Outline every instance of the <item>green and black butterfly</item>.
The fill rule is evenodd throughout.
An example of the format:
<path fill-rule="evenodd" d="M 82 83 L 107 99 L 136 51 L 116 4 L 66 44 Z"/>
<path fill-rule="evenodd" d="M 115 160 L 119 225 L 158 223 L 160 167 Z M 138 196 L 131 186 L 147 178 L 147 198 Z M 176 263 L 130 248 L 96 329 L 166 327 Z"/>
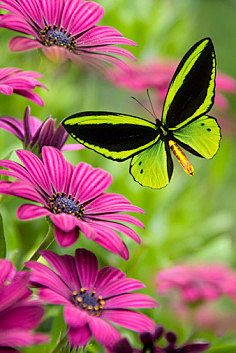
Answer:
<path fill-rule="evenodd" d="M 114 112 L 94 111 L 83 112 L 70 116 L 63 121 L 63 125 L 70 135 L 80 143 L 110 159 L 118 161 L 123 161 L 131 157 L 130 172 L 133 177 L 139 184 L 153 188 L 161 188 L 167 185 L 171 178 L 173 170 L 173 163 L 170 151 L 175 155 L 183 168 L 189 175 L 193 175 L 194 170 L 181 148 L 199 157 L 210 159 L 215 155 L 219 147 L 221 137 L 219 125 L 215 119 L 206 115 L 214 103 L 216 66 L 215 54 L 213 44 L 210 38 L 205 38 L 194 45 L 182 59 L 171 81 L 165 100 L 161 121 L 157 118 L 155 124 L 138 117 Z"/>

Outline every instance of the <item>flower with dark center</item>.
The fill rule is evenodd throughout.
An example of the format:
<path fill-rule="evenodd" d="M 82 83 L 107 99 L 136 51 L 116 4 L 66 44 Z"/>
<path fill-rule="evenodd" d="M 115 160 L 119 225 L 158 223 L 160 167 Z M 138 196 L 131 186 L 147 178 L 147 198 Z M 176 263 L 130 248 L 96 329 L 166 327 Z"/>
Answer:
<path fill-rule="evenodd" d="M 41 97 L 33 91 L 36 87 L 40 87 L 46 89 L 48 89 L 36 79 L 42 77 L 42 75 L 36 72 L 32 71 L 24 71 L 18 68 L 8 67 L 0 69 L 0 92 L 6 95 L 10 95 L 14 93 L 22 96 L 29 99 L 39 105 L 43 107 L 44 103 Z M 1 21 L 1 16 L 0 19 Z"/>
<path fill-rule="evenodd" d="M 129 51 L 112 45 L 118 44 L 137 45 L 132 41 L 123 37 L 121 33 L 109 26 L 99 26 L 95 24 L 104 16 L 104 10 L 100 5 L 92 1 L 76 0 L 72 1 L 68 0 L 50 0 L 46 1 L 34 0 L 33 6 L 31 0 L 0 0 L 0 7 L 10 12 L 0 16 L 0 27 L 7 28 L 28 35 L 14 37 L 9 44 L 9 49 L 13 51 L 23 51 L 41 48 L 46 55 L 51 59 L 62 61 L 70 59 L 77 64 L 85 62 L 87 65 L 99 67 L 102 62 L 123 66 L 123 62 L 115 56 L 122 56 L 131 59 L 135 58 Z M 27 37 L 29 35 L 35 38 Z"/>
<path fill-rule="evenodd" d="M 39 333 L 31 333 L 32 330 L 39 326 L 42 317 L 44 313 L 44 310 L 38 302 L 39 301 L 31 300 L 31 292 L 29 289 L 29 273 L 25 271 L 19 272 L 18 273 L 10 261 L 5 259 L 0 259 L 0 353 L 20 353 L 15 347 L 25 347 L 30 346 L 47 341 L 49 339 L 46 335 Z"/>
<path fill-rule="evenodd" d="M 60 256 L 48 250 L 41 251 L 41 254 L 54 269 L 56 273 L 43 264 L 32 261 L 25 263 L 32 271 L 31 280 L 33 284 L 40 288 L 38 293 L 41 299 L 51 304 L 64 305 L 64 319 L 68 326 L 68 339 L 72 347 L 86 346 L 92 336 L 101 344 L 108 346 L 114 343 L 120 338 L 120 334 L 111 324 L 111 322 L 131 330 L 138 332 L 145 330 L 152 331 L 155 327 L 154 322 L 143 314 L 129 309 L 140 308 L 154 308 L 158 307 L 158 303 L 153 299 L 146 295 L 132 292 L 145 287 L 141 282 L 131 278 L 126 278 L 126 274 L 116 268 L 108 266 L 99 270 L 96 256 L 91 252 L 85 249 L 76 249 L 75 256 L 65 255 Z"/>
<path fill-rule="evenodd" d="M 164 334 L 164 330 L 162 326 L 156 326 L 154 332 L 144 332 L 140 334 L 140 341 L 142 342 L 143 348 L 139 349 L 132 348 L 129 342 L 125 337 L 116 342 L 113 346 L 108 348 L 109 353 L 200 353 L 206 351 L 209 347 L 209 343 L 197 342 L 188 344 L 177 347 L 176 346 L 177 341 L 177 337 L 175 333 L 170 331 Z M 159 340 L 163 335 L 167 343 L 166 347 L 157 346 L 155 342 Z"/>
<path fill-rule="evenodd" d="M 42 160 L 30 151 L 18 150 L 17 155 L 24 165 L 24 167 L 18 163 L 8 160 L 1 160 L 0 165 L 8 170 L 0 170 L 0 174 L 14 177 L 18 180 L 13 182 L 7 181 L 0 181 L 0 193 L 21 197 L 41 204 L 43 206 L 32 204 L 25 204 L 20 206 L 17 211 L 17 215 L 19 219 L 26 220 L 48 216 L 54 225 L 54 229 L 55 237 L 59 245 L 65 247 L 71 246 L 78 238 L 81 230 L 87 238 L 93 240 L 108 250 L 123 257 L 126 261 L 129 256 L 128 249 L 115 231 L 120 232 L 130 237 L 140 244 L 140 239 L 136 233 L 122 222 L 130 223 L 139 226 L 144 227 L 142 223 L 133 216 L 122 214 L 122 212 L 144 212 L 138 207 L 134 206 L 124 197 L 118 194 L 111 194 L 103 192 L 111 185 L 112 177 L 105 171 L 101 169 L 95 169 L 83 162 L 75 166 L 66 161 L 64 157 L 60 151 L 53 147 L 44 146 L 42 149 Z"/>
<path fill-rule="evenodd" d="M 54 119 L 50 116 L 42 123 L 38 118 L 30 116 L 30 107 L 28 106 L 25 111 L 23 121 L 18 119 L 13 118 L 8 116 L 0 116 L 0 128 L 10 132 L 20 139 L 23 143 L 24 148 L 33 152 L 36 154 L 41 155 L 43 145 L 44 146 L 53 146 L 60 150 L 64 151 L 69 150 L 79 150 L 85 147 L 79 144 L 70 144 L 64 145 L 68 137 L 68 134 L 60 123 L 56 128 L 56 119 Z"/>

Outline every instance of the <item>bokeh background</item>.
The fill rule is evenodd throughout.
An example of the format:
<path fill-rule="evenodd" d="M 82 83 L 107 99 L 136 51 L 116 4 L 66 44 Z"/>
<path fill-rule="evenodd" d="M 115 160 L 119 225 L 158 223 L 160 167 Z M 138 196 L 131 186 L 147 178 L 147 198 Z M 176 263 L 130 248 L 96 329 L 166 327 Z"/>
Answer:
<path fill-rule="evenodd" d="M 146 225 L 146 230 L 137 230 L 143 242 L 140 246 L 127 238 L 123 237 L 130 251 L 130 260 L 126 262 L 88 240 L 82 235 L 78 242 L 72 248 L 62 249 L 55 243 L 50 248 L 60 253 L 74 254 L 76 247 L 85 247 L 95 252 L 99 259 L 101 267 L 108 264 L 119 267 L 129 276 L 143 281 L 147 287 L 143 292 L 156 298 L 161 305 L 160 309 L 146 311 L 156 322 L 177 333 L 180 343 L 193 339 L 204 339 L 210 341 L 212 346 L 209 352 L 236 352 L 236 303 L 224 297 L 213 304 L 218 308 L 234 316 L 230 331 L 219 338 L 212 329 L 197 327 L 194 319 L 193 308 L 189 308 L 188 317 L 183 316 L 173 305 L 173 298 L 160 296 L 157 292 L 155 281 L 158 272 L 165 268 L 179 264 L 196 264 L 214 262 L 226 263 L 231 268 L 236 268 L 236 143 L 235 139 L 236 109 L 236 94 L 225 95 L 229 103 L 227 110 L 221 111 L 215 108 L 211 112 L 222 126 L 223 134 L 220 150 L 212 160 L 202 160 L 191 155 L 190 158 L 195 170 L 194 178 L 185 174 L 176 160 L 172 182 L 163 190 L 151 190 L 135 183 L 129 173 L 129 161 L 118 163 L 110 161 L 90 150 L 65 153 L 66 158 L 74 164 L 84 160 L 93 166 L 103 168 L 112 174 L 114 181 L 108 191 L 123 194 L 134 204 L 139 206 L 145 210 L 146 215 L 137 215 Z M 230 0 L 98 0 L 105 10 L 105 16 L 99 24 L 115 27 L 125 36 L 135 41 L 139 47 L 130 47 L 130 51 L 136 56 L 139 63 L 149 60 L 179 60 L 194 43 L 205 37 L 211 37 L 214 43 L 217 59 L 217 70 L 236 78 L 236 23 L 236 1 Z M 37 71 L 43 74 L 41 81 L 49 90 L 37 89 L 46 104 L 43 108 L 17 95 L 7 96 L 0 94 L 0 114 L 22 119 L 27 104 L 31 105 L 31 115 L 36 116 L 44 121 L 50 114 L 59 121 L 74 113 L 87 110 L 107 110 L 136 115 L 150 120 L 151 116 L 129 97 L 133 94 L 147 106 L 148 102 L 145 90 L 135 93 L 128 89 L 117 86 L 100 76 L 77 67 L 70 63 L 56 64 L 51 62 L 39 51 L 20 53 L 12 53 L 8 51 L 8 41 L 15 34 L 8 30 L 0 29 L 0 67 L 10 66 Z M 5 197 L 0 210 L 2 215 L 7 247 L 7 257 L 11 259 L 19 269 L 39 245 L 47 232 L 47 223 L 42 219 L 29 222 L 22 222 L 16 219 L 16 208 L 23 202 L 13 197 Z M 41 330 L 52 330 L 52 340 L 50 344 L 25 349 L 24 352 L 51 352 L 58 338 L 63 322 L 60 308 L 49 306 Z M 12 134 L 0 130 L 0 158 L 4 158 L 21 145 Z M 120 331 L 138 346 L 137 335 L 124 330 Z M 87 349 L 88 352 L 99 352 L 104 350 L 92 342 Z M 161 116 L 162 105 L 155 105 L 157 116 Z M 155 100 L 156 91 L 150 90 L 151 97 Z M 229 345 L 227 350 L 222 350 L 225 345 Z"/>

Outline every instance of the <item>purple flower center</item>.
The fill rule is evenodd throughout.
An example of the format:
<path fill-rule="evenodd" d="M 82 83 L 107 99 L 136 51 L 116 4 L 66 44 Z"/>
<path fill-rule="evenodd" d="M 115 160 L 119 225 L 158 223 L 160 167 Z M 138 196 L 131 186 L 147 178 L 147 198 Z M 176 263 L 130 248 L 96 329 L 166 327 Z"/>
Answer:
<path fill-rule="evenodd" d="M 52 46 L 54 45 L 68 49 L 71 51 L 75 48 L 76 44 L 75 38 L 74 37 L 70 37 L 72 33 L 66 34 L 67 30 L 63 30 L 63 27 L 60 27 L 60 29 L 55 25 L 51 26 L 50 24 L 49 26 L 45 26 L 44 30 L 40 30 L 40 36 L 45 46 Z"/>
<path fill-rule="evenodd" d="M 83 205 L 79 205 L 79 201 L 75 202 L 75 197 L 71 198 L 71 194 L 67 197 L 65 193 L 60 194 L 58 193 L 53 195 L 53 197 L 49 198 L 50 203 L 49 204 L 52 211 L 54 214 L 63 213 L 70 214 L 77 217 L 77 218 L 81 219 L 84 213 L 84 210 Z"/>
<path fill-rule="evenodd" d="M 95 290 L 91 293 L 86 293 L 86 289 L 82 288 L 81 289 L 79 294 L 76 290 L 73 293 L 73 303 L 78 307 L 90 313 L 91 315 L 96 316 L 100 316 L 101 312 L 102 312 L 103 306 L 105 302 L 100 295 L 97 299 L 95 296 Z"/>

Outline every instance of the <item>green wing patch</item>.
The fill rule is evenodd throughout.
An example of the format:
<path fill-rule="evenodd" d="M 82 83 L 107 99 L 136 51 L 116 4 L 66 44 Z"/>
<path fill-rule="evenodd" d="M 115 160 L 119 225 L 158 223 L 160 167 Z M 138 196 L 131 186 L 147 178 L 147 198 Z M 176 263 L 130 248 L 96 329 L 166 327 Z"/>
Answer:
<path fill-rule="evenodd" d="M 122 161 L 147 148 L 155 143 L 158 139 L 156 125 L 143 119 L 133 116 L 110 112 L 101 112 L 87 112 L 76 114 L 64 120 L 63 125 L 69 134 L 80 143 L 89 148 L 113 160 Z"/>
<path fill-rule="evenodd" d="M 173 77 L 167 93 L 163 109 L 162 120 L 162 124 L 170 130 L 174 130 L 180 128 L 195 118 L 208 112 L 214 103 L 215 85 L 216 65 L 215 54 L 213 45 L 211 39 L 207 38 L 197 43 L 189 50 L 181 61 Z"/>
<path fill-rule="evenodd" d="M 190 152 L 194 153 L 195 151 L 203 157 L 209 159 L 213 157 L 216 153 L 218 151 L 221 137 L 220 128 L 217 122 L 213 117 L 203 116 L 183 127 L 177 130 L 173 131 L 173 135 L 177 141 L 178 144 Z"/>
<path fill-rule="evenodd" d="M 156 189 L 165 187 L 169 182 L 171 178 L 173 170 L 173 163 L 170 154 L 170 149 L 166 146 L 164 141 L 159 140 L 156 144 L 141 152 L 133 157 L 131 161 L 130 168 L 130 172 L 134 179 L 136 181 L 143 186 L 148 186 L 148 187 Z"/>

